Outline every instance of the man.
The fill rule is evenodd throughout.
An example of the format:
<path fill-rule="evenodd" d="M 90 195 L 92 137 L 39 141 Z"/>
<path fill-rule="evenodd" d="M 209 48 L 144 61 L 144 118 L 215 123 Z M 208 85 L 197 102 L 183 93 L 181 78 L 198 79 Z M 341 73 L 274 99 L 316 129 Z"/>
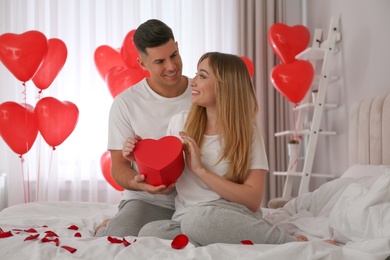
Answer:
<path fill-rule="evenodd" d="M 122 146 L 127 137 L 138 138 L 136 137 L 158 139 L 165 136 L 170 118 L 181 111 L 189 109 L 191 102 L 191 88 L 189 84 L 189 79 L 182 75 L 182 62 L 178 47 L 171 29 L 164 23 L 155 19 L 151 19 L 140 25 L 134 34 L 133 39 L 139 54 L 138 63 L 145 70 L 149 71 L 151 77 L 145 79 L 124 91 L 116 97 L 111 107 L 109 119 L 108 150 L 110 150 L 112 163 L 111 173 L 116 182 L 125 189 L 118 209 L 118 213 L 109 220 L 104 221 L 97 229 L 97 236 L 109 235 L 122 237 L 131 235 L 136 236 L 143 225 L 152 221 L 164 219 L 170 219 L 174 211 L 174 199 L 176 195 L 174 184 L 167 187 L 163 185 L 155 187 L 146 183 L 143 175 L 139 174 L 136 163 L 131 164 L 122 154 Z"/>

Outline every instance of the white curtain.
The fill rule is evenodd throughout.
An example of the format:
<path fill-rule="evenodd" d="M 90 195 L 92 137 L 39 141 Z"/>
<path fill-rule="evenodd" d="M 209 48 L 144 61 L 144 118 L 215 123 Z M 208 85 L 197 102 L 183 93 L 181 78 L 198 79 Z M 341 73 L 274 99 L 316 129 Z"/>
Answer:
<path fill-rule="evenodd" d="M 100 168 L 100 157 L 105 152 L 108 126 L 108 115 L 112 98 L 105 83 L 98 73 L 93 58 L 95 49 L 102 45 L 108 45 L 114 48 L 120 48 L 126 34 L 148 19 L 153 18 L 161 19 L 173 29 L 184 63 L 184 74 L 192 77 L 195 73 L 197 60 L 205 51 L 218 51 L 244 55 L 238 52 L 239 40 L 237 35 L 240 28 L 237 11 L 240 0 L 81 0 L 0 0 L 0 34 L 9 33 L 20 34 L 30 30 L 41 31 L 48 38 L 59 38 L 67 45 L 68 55 L 65 65 L 49 88 L 39 94 L 33 82 L 27 81 L 25 87 L 0 63 L 0 103 L 11 101 L 19 103 L 26 102 L 34 107 L 42 97 L 53 97 L 61 101 L 69 101 L 77 105 L 80 114 L 76 128 L 68 138 L 54 150 L 47 144 L 39 134 L 31 150 L 21 158 L 10 149 L 0 137 L 0 172 L 7 172 L 8 184 L 8 205 L 33 201 L 68 200 L 117 203 L 120 198 L 120 192 L 111 187 L 105 180 Z"/>

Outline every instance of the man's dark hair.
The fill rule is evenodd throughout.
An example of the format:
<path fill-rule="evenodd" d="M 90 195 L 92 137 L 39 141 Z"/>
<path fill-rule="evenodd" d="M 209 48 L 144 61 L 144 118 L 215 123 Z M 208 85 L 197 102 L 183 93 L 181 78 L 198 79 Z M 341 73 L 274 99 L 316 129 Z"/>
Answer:
<path fill-rule="evenodd" d="M 161 21 L 156 19 L 150 19 L 145 22 L 138 27 L 135 32 L 133 37 L 134 43 L 138 51 L 147 54 L 146 48 L 151 48 L 160 46 L 166 43 L 171 39 L 174 41 L 174 36 L 171 28 Z"/>

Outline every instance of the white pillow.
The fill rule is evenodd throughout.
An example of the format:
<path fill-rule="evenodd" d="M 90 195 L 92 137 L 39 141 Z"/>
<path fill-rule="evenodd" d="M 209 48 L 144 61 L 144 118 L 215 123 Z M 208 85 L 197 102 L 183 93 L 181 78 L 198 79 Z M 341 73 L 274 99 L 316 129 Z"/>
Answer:
<path fill-rule="evenodd" d="M 346 177 L 352 178 L 356 178 L 376 176 L 380 176 L 382 172 L 382 165 L 370 165 L 358 164 L 350 167 L 342 174 L 341 178 Z"/>

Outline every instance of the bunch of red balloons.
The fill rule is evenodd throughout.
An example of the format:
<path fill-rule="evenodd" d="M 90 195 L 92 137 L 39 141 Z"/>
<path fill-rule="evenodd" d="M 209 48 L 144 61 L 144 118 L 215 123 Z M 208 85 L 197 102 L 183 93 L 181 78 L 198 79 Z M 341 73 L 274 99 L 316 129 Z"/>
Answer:
<path fill-rule="evenodd" d="M 99 46 L 95 51 L 94 56 L 95 65 L 100 75 L 107 85 L 110 93 L 113 98 L 124 90 L 140 81 L 146 77 L 149 77 L 149 72 L 144 70 L 137 63 L 138 53 L 133 40 L 135 30 L 131 30 L 126 36 L 120 49 L 116 49 L 106 45 Z"/>
<path fill-rule="evenodd" d="M 39 131 L 43 138 L 53 149 L 60 144 L 73 132 L 78 120 L 79 111 L 76 105 L 71 102 L 67 101 L 62 102 L 52 97 L 46 97 L 39 100 L 35 107 L 26 103 L 20 104 L 16 102 L 10 101 L 5 102 L 0 105 L 0 135 L 11 149 L 21 156 L 29 151 L 34 143 Z M 35 86 L 41 91 L 49 87 L 63 67 L 67 57 L 67 48 L 63 41 L 57 38 L 47 39 L 45 35 L 38 31 L 33 30 L 20 34 L 7 33 L 0 35 L 0 60 L 11 73 L 20 81 L 25 85 L 27 81 L 32 80 Z"/>
<path fill-rule="evenodd" d="M 134 43 L 133 38 L 135 30 L 131 30 L 125 37 L 121 48 L 113 48 L 107 45 L 102 45 L 95 49 L 94 58 L 95 65 L 101 77 L 105 82 L 112 97 L 115 98 L 120 93 L 131 86 L 137 83 L 146 77 L 149 77 L 149 72 L 142 69 L 137 62 L 138 52 Z M 248 69 L 250 76 L 253 77 L 254 71 L 254 67 L 252 61 L 248 58 L 244 56 L 240 56 L 245 63 Z"/>
<path fill-rule="evenodd" d="M 301 102 L 309 90 L 314 78 L 314 68 L 310 62 L 303 60 L 297 60 L 295 56 L 307 48 L 310 38 L 310 32 L 305 26 L 299 25 L 293 26 L 291 27 L 282 23 L 276 23 L 269 28 L 268 33 L 268 41 L 273 51 L 282 63 L 274 67 L 271 73 L 271 82 L 278 91 L 290 101 L 295 104 Z"/>

